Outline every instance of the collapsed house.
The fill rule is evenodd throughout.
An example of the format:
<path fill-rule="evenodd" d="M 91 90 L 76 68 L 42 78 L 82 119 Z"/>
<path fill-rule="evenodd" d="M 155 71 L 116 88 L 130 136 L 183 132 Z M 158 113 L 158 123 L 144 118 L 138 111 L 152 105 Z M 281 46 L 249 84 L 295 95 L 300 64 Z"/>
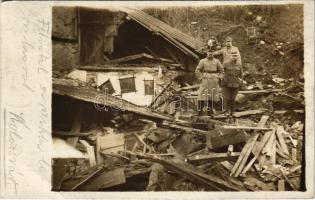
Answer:
<path fill-rule="evenodd" d="M 266 105 L 273 103 L 283 104 L 281 97 L 289 97 L 293 102 L 282 110 L 252 108 L 250 104 L 242 107 L 245 109 L 235 113 L 236 123 L 231 123 L 231 119 L 224 115 L 206 116 L 195 116 L 196 95 L 199 85 L 189 85 L 190 81 L 183 83 L 180 77 L 194 70 L 199 60 L 203 55 L 203 43 L 177 30 L 141 11 L 132 8 L 106 9 L 78 7 L 53 7 L 53 100 L 52 115 L 54 151 L 53 162 L 53 190 L 60 191 L 96 191 L 144 191 L 198 190 L 215 191 L 298 190 L 301 188 L 302 154 L 296 154 L 302 151 L 304 127 L 303 123 L 304 109 L 301 87 L 292 87 L 292 82 L 276 79 L 275 83 L 282 88 L 263 88 L 252 85 L 249 90 L 239 92 L 237 102 L 242 103 L 273 95 L 279 96 L 278 101 L 273 98 Z M 294 125 L 285 125 L 277 119 L 277 115 L 296 114 Z"/>

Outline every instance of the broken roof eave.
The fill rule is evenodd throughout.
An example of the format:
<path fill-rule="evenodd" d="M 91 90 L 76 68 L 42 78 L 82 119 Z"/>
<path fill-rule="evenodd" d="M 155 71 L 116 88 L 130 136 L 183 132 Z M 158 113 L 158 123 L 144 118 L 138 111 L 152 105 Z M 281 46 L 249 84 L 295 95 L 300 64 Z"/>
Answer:
<path fill-rule="evenodd" d="M 187 55 L 191 56 L 198 60 L 199 60 L 199 55 L 196 53 L 202 54 L 202 50 L 203 43 L 188 35 L 178 30 L 159 20 L 140 10 L 127 8 L 121 8 L 122 11 L 126 13 L 132 19 L 150 31 L 156 33 L 173 45 Z M 194 52 L 188 48 L 189 47 L 195 51 L 196 52 Z"/>
<path fill-rule="evenodd" d="M 142 115 L 147 116 L 151 118 L 156 118 L 158 119 L 172 121 L 173 119 L 172 117 L 158 113 L 152 111 L 144 107 L 141 107 L 131 103 L 127 101 L 113 96 L 105 95 L 103 93 L 96 91 L 94 91 L 88 88 L 81 87 L 81 88 L 73 86 L 67 85 L 57 84 L 53 84 L 53 93 L 59 95 L 66 96 L 83 101 L 100 105 L 103 105 L 115 108 L 115 110 L 127 111 Z"/>

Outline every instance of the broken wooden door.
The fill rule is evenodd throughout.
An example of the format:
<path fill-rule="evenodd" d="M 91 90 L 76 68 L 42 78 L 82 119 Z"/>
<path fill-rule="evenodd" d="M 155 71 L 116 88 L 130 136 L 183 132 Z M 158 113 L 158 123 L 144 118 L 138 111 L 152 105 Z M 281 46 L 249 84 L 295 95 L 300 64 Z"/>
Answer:
<path fill-rule="evenodd" d="M 105 11 L 100 9 L 80 8 L 79 11 L 79 15 L 80 37 L 80 61 L 81 65 L 93 65 L 102 63 L 104 56 L 103 57 L 104 38 L 105 24 L 104 19 L 104 15 Z"/>

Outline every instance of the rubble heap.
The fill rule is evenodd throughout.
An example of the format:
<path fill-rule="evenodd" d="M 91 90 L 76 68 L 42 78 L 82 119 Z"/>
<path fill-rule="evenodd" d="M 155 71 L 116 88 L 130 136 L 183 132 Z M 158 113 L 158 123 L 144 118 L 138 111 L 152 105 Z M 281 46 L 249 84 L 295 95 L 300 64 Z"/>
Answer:
<path fill-rule="evenodd" d="M 81 93 L 73 91 L 77 96 L 62 91 L 61 86 L 74 88 L 73 84 L 74 80 L 54 79 L 54 96 L 70 96 L 69 101 L 76 99 L 76 110 L 71 130 L 67 132 L 58 130 L 53 131 L 53 137 L 65 139 L 70 147 L 74 148 L 85 155 L 80 158 L 54 159 L 54 165 L 55 171 L 53 180 L 54 190 L 74 190 L 93 191 L 97 190 L 158 191 L 266 191 L 302 190 L 303 182 L 304 118 L 303 84 L 274 77 L 272 88 L 268 88 L 268 81 L 257 82 L 253 85 L 248 84 L 240 93 L 238 97 L 238 109 L 233 118 L 219 113 L 212 116 L 197 116 L 193 110 L 188 112 L 178 108 L 171 100 L 177 95 L 184 96 L 197 90 L 199 85 L 182 87 L 171 85 L 160 93 L 167 94 L 167 101 L 162 102 L 158 100 L 154 101 L 148 108 L 138 107 L 134 105 L 123 111 L 109 111 L 104 115 L 111 115 L 102 123 L 98 123 L 84 119 L 83 115 L 86 111 L 81 101 L 89 101 L 89 94 L 83 92 L 82 86 L 74 84 Z M 183 104 L 193 103 L 193 94 L 189 98 L 183 100 Z M 95 88 L 91 88 L 93 95 L 99 92 Z M 109 107 L 114 106 L 113 101 L 107 101 Z"/>

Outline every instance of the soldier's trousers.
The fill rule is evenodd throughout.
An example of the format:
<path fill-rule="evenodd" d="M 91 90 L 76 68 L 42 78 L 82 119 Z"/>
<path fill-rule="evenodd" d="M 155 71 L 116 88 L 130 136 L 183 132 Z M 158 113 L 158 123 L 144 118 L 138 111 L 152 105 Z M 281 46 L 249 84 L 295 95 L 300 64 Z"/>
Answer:
<path fill-rule="evenodd" d="M 225 109 L 230 110 L 231 114 L 232 113 L 234 112 L 235 100 L 237 93 L 238 95 L 239 88 L 231 87 L 222 87 L 222 93 L 224 100 L 224 105 Z"/>

